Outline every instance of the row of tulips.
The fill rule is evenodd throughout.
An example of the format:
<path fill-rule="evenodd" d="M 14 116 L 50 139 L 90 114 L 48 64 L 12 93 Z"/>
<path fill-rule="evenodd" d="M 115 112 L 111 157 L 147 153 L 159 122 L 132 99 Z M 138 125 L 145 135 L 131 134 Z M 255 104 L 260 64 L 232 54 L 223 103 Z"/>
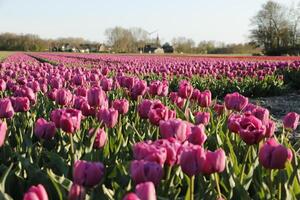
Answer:
<path fill-rule="evenodd" d="M 227 94 L 222 102 L 214 99 L 210 90 L 201 91 L 195 88 L 189 80 L 183 80 L 178 83 L 176 91 L 170 90 L 168 79 L 162 81 L 154 80 L 148 83 L 139 76 L 131 76 L 120 71 L 116 73 L 109 73 L 110 68 L 101 63 L 97 66 L 88 68 L 82 67 L 67 67 L 62 64 L 55 66 L 48 63 L 41 63 L 33 58 L 24 54 L 14 54 L 1 63 L 0 82 L 1 87 L 0 114 L 0 158 L 1 164 L 0 195 L 5 199 L 45 200 L 50 199 L 135 199 L 140 200 L 175 199 L 300 199 L 300 171 L 297 144 L 294 140 L 299 121 L 299 114 L 291 112 L 287 114 L 282 121 L 282 130 L 276 130 L 276 125 L 267 109 L 249 102 L 248 98 L 236 92 Z"/>

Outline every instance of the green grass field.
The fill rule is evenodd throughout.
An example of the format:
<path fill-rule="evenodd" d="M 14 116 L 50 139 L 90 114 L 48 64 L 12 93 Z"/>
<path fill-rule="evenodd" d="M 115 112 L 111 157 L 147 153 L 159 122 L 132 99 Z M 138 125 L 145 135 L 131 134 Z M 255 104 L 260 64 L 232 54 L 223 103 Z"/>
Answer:
<path fill-rule="evenodd" d="M 9 55 L 13 53 L 14 52 L 0 51 L 0 62 L 4 59 Z"/>

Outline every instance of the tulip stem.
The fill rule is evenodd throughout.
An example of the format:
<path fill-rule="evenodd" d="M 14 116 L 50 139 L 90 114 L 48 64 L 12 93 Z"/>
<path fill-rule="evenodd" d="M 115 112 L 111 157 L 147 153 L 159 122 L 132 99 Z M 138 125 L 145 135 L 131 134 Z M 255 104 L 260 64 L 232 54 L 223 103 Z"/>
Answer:
<path fill-rule="evenodd" d="M 189 190 L 190 188 L 190 200 L 194 200 L 194 184 L 195 176 L 194 175 L 190 177 L 190 183 L 189 188 L 190 186 Z"/>
<path fill-rule="evenodd" d="M 219 178 L 218 173 L 214 173 L 216 184 L 218 194 L 218 198 L 222 198 L 222 196 L 219 183 Z"/>
<path fill-rule="evenodd" d="M 70 146 L 71 150 L 70 152 L 71 160 L 71 167 L 73 167 L 75 160 L 75 154 L 74 147 L 73 134 L 70 134 L 70 140 L 71 148 Z"/>
<path fill-rule="evenodd" d="M 241 179 L 240 180 L 241 184 L 242 184 L 244 176 L 245 167 L 247 163 L 247 160 L 249 156 L 251 148 L 251 146 L 248 146 L 247 152 L 243 162 L 243 165 L 241 173 Z"/>

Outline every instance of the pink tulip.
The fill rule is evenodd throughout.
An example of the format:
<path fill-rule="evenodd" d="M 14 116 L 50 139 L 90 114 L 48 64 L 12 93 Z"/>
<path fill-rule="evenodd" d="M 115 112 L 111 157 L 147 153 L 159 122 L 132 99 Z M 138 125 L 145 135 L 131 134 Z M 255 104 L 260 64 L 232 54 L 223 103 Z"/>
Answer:
<path fill-rule="evenodd" d="M 198 100 L 200 106 L 203 107 L 209 107 L 211 104 L 212 99 L 212 95 L 210 91 L 209 90 L 205 90 L 203 93 L 202 91 Z"/>
<path fill-rule="evenodd" d="M 129 102 L 125 99 L 116 99 L 118 100 L 114 100 L 112 104 L 112 107 L 118 111 L 120 115 L 121 114 L 126 114 L 128 112 L 129 108 Z"/>
<path fill-rule="evenodd" d="M 141 183 L 136 186 L 135 191 L 135 192 L 140 199 L 143 200 L 156 200 L 156 193 L 154 184 L 151 182 L 143 182 L 145 183 Z"/>
<path fill-rule="evenodd" d="M 285 163 L 292 160 L 293 156 L 293 154 L 291 150 L 287 148 L 282 145 L 278 144 L 274 138 L 272 138 L 267 140 L 265 144 L 260 148 L 259 153 L 259 161 L 261 165 L 268 169 L 284 169 L 285 167 Z"/>
<path fill-rule="evenodd" d="M 146 81 L 140 80 L 136 82 L 133 86 L 131 90 L 131 95 L 132 99 L 136 100 L 139 97 L 137 96 L 142 96 L 146 93 L 147 87 L 147 83 L 145 82 Z"/>
<path fill-rule="evenodd" d="M 99 107 L 103 106 L 107 107 L 105 106 L 107 103 L 107 97 L 104 91 L 100 88 L 95 87 L 90 89 L 89 88 L 87 95 L 87 99 L 90 106 L 95 107 Z"/>
<path fill-rule="evenodd" d="M 197 145 L 190 145 L 192 146 L 188 146 L 184 147 L 180 156 L 180 164 L 182 171 L 190 177 L 194 175 L 199 174 L 204 166 L 205 158 L 205 152 L 203 148 L 201 146 Z"/>
<path fill-rule="evenodd" d="M 1 79 L 0 80 L 0 91 L 5 91 L 6 89 L 6 84 L 5 80 Z"/>
<path fill-rule="evenodd" d="M 195 124 L 203 124 L 205 126 L 209 124 L 210 118 L 210 113 L 208 112 L 198 112 L 196 113 L 195 114 Z"/>
<path fill-rule="evenodd" d="M 204 142 L 206 141 L 207 137 L 205 133 L 205 128 L 203 124 L 199 124 L 199 125 L 191 127 L 191 133 L 188 137 L 188 141 L 193 144 L 203 146 Z"/>
<path fill-rule="evenodd" d="M 2 144 L 4 144 L 7 130 L 7 125 L 5 121 L 1 121 L 0 119 L 0 147 L 4 145 Z"/>
<path fill-rule="evenodd" d="M 1 99 L 0 102 L 0 118 L 12 118 L 14 114 L 14 110 L 11 102 L 10 99 L 6 98 L 5 99 Z"/>
<path fill-rule="evenodd" d="M 25 194 L 23 198 L 23 200 L 48 200 L 48 195 L 43 185 L 40 184 L 36 186 L 31 186 L 27 192 Z"/>
<path fill-rule="evenodd" d="M 265 136 L 266 132 L 266 126 L 262 124 L 261 120 L 258 119 L 252 115 L 248 116 L 245 116 L 241 119 L 239 129 L 239 131 L 238 131 L 241 138 L 246 144 L 250 145 L 259 143 Z"/>
<path fill-rule="evenodd" d="M 173 137 L 177 139 L 182 142 L 184 142 L 187 138 L 187 124 L 183 121 L 179 119 L 170 119 L 165 121 L 161 120 L 159 123 L 160 135 L 161 133 L 162 138 L 168 138 Z"/>
<path fill-rule="evenodd" d="M 243 110 L 247 105 L 248 103 L 248 98 L 245 97 L 237 92 L 235 92 L 231 94 L 227 94 L 224 99 L 226 108 L 230 110 L 234 110 L 239 111 Z"/>
<path fill-rule="evenodd" d="M 92 137 L 94 133 L 95 134 L 96 134 L 93 146 L 94 148 L 99 149 L 101 148 L 106 144 L 107 140 L 107 136 L 105 131 L 102 127 L 102 129 L 98 128 L 96 132 L 95 131 L 93 128 L 89 130 L 89 136 Z"/>
<path fill-rule="evenodd" d="M 67 133 L 73 133 L 78 130 L 80 129 L 80 125 L 82 116 L 81 111 L 79 111 L 75 109 L 66 109 L 65 111 L 64 109 L 61 115 L 59 120 L 60 126 L 61 129 Z"/>
<path fill-rule="evenodd" d="M 223 114 L 225 110 L 225 106 L 222 104 L 215 104 L 214 106 L 214 110 L 217 114 L 219 116 Z"/>
<path fill-rule="evenodd" d="M 144 119 L 147 119 L 148 118 L 148 114 L 153 105 L 153 102 L 151 100 L 145 99 L 139 104 L 137 109 L 140 117 Z"/>
<path fill-rule="evenodd" d="M 149 142 L 140 142 L 133 145 L 133 153 L 134 159 L 138 160 L 142 160 L 155 162 L 161 165 L 162 165 L 165 163 L 167 156 L 167 151 L 166 149 Z"/>
<path fill-rule="evenodd" d="M 142 200 L 134 193 L 129 193 L 122 199 L 125 200 Z"/>
<path fill-rule="evenodd" d="M 29 111 L 30 107 L 30 100 L 26 97 L 11 97 L 11 99 L 10 99 L 15 112 L 25 112 Z"/>
<path fill-rule="evenodd" d="M 112 128 L 117 124 L 118 120 L 118 111 L 113 108 L 108 109 L 104 108 L 101 108 L 97 114 L 98 121 L 101 122 L 109 128 Z"/>
<path fill-rule="evenodd" d="M 190 98 L 192 96 L 193 92 L 193 87 L 188 81 L 184 80 L 180 82 L 179 85 L 178 91 L 178 95 L 183 98 Z"/>
<path fill-rule="evenodd" d="M 203 168 L 202 168 L 201 172 L 205 174 L 219 173 L 224 171 L 225 167 L 225 162 L 226 158 L 225 153 L 223 149 L 218 149 L 214 152 L 208 151 L 206 153 L 206 157 Z"/>
<path fill-rule="evenodd" d="M 56 130 L 56 128 L 54 122 L 48 122 L 44 119 L 43 118 L 39 118 L 36 122 L 35 124 L 34 133 L 38 138 L 43 139 L 49 140 L 50 139 L 54 137 Z"/>
<path fill-rule="evenodd" d="M 299 116 L 300 118 L 299 114 L 298 114 L 294 112 L 291 112 L 286 115 L 285 116 L 283 119 L 283 123 L 284 127 L 285 128 L 293 130 L 297 129 L 297 128 L 299 121 Z"/>
<path fill-rule="evenodd" d="M 55 101 L 58 105 L 65 106 L 71 104 L 73 97 L 70 91 L 66 89 L 60 89 L 58 90 L 57 91 Z"/>

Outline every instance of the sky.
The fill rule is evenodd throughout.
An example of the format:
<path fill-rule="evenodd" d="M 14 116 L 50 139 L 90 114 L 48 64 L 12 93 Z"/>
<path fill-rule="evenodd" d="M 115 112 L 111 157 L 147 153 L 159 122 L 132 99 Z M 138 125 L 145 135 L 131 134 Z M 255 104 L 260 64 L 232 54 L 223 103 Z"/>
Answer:
<path fill-rule="evenodd" d="M 239 43 L 248 41 L 249 30 L 251 29 L 250 20 L 267 0 L 147 0 L 73 0 L 0 0 L 0 32 L 29 33 L 37 34 L 44 38 L 73 37 L 82 37 L 92 41 L 105 42 L 106 38 L 104 32 L 106 28 L 121 26 L 126 28 L 135 27 L 140 27 L 150 32 L 157 30 L 158 31 L 151 36 L 155 38 L 157 33 L 162 41 L 170 41 L 175 37 L 184 36 L 192 39 L 197 42 L 204 40 L 222 41 L 226 43 Z M 298 1 L 296 0 L 277 0 L 277 2 L 282 3 L 288 6 Z"/>

